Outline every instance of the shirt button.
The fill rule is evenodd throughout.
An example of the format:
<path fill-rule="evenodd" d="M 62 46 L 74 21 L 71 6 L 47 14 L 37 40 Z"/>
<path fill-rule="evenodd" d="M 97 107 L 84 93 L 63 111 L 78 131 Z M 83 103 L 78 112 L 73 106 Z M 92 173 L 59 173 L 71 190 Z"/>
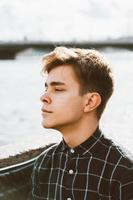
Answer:
<path fill-rule="evenodd" d="M 74 149 L 70 149 L 70 152 L 73 153 L 75 152 Z"/>
<path fill-rule="evenodd" d="M 73 169 L 69 170 L 69 174 L 73 174 L 73 170 L 71 170 Z"/>

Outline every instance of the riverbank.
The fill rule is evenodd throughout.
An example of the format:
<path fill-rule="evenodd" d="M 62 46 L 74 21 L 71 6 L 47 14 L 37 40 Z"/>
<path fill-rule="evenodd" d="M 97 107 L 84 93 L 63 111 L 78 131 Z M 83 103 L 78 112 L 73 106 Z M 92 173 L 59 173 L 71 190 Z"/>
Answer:
<path fill-rule="evenodd" d="M 101 49 L 110 47 L 113 48 L 118 48 L 133 49 L 133 39 L 131 38 L 120 39 L 122 38 L 118 39 L 113 39 L 97 41 L 91 41 L 73 42 L 74 41 L 66 42 L 46 42 L 40 41 L 36 42 L 32 41 L 23 42 L 25 41 L 17 42 L 18 41 L 14 42 L 0 43 L 0 59 L 15 59 L 16 54 L 26 49 L 32 48 L 33 49 L 46 51 L 50 51 L 55 48 L 53 47 L 60 46 L 74 47 L 81 48 L 90 48 Z"/>

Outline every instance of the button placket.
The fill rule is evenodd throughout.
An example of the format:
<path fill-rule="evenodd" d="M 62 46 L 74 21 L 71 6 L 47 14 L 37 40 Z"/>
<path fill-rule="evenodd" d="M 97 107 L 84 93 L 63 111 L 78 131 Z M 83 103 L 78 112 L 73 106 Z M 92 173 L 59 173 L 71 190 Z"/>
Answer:
<path fill-rule="evenodd" d="M 76 151 L 74 149 L 70 149 L 70 151 L 72 154 Z"/>
<path fill-rule="evenodd" d="M 74 172 L 71 168 L 69 171 L 69 174 L 73 174 Z"/>
<path fill-rule="evenodd" d="M 74 163 L 73 156 L 71 157 L 70 155 L 70 160 L 68 166 L 68 174 L 73 174 L 74 172 L 73 168 L 75 167 L 72 165 L 73 161 Z M 70 149 L 70 151 L 72 154 L 76 152 L 75 151 L 74 149 Z"/>

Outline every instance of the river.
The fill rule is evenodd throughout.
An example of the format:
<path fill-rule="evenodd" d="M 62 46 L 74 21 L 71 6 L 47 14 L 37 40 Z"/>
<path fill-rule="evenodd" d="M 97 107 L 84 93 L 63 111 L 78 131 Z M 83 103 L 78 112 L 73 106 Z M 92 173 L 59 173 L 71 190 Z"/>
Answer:
<path fill-rule="evenodd" d="M 19 54 L 15 60 L 0 60 L 0 158 L 6 157 L 29 149 L 38 147 L 48 143 L 55 142 L 59 141 L 62 138 L 60 133 L 58 133 L 53 130 L 48 130 L 41 127 L 41 114 L 40 109 L 41 107 L 40 96 L 43 92 L 44 80 L 40 73 L 41 69 L 41 59 L 42 53 L 38 53 L 33 51 L 26 51 L 26 52 Z M 104 49 L 102 51 L 112 65 L 113 70 L 115 79 L 115 91 L 104 113 L 100 124 L 101 128 L 106 135 L 116 141 L 117 143 L 122 145 L 131 152 L 133 153 L 133 147 L 132 149 L 133 139 L 133 125 L 132 127 L 133 117 L 132 113 L 133 111 L 133 94 L 132 90 L 133 84 L 133 51 L 121 49 L 113 50 L 115 49 Z"/>

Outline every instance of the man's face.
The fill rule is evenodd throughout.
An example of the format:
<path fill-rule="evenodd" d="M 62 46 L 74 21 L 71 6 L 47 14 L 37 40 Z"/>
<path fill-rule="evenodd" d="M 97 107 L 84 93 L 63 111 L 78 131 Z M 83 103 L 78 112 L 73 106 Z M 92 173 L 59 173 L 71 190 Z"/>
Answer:
<path fill-rule="evenodd" d="M 79 95 L 80 86 L 72 67 L 69 65 L 61 65 L 51 70 L 48 75 L 45 85 L 46 87 L 45 94 L 41 96 L 41 100 L 43 104 L 42 109 L 42 126 L 46 128 L 52 128 L 56 129 L 60 131 L 64 129 L 63 128 L 72 126 L 77 124 L 81 119 L 83 115 L 83 113 L 84 97 Z"/>

